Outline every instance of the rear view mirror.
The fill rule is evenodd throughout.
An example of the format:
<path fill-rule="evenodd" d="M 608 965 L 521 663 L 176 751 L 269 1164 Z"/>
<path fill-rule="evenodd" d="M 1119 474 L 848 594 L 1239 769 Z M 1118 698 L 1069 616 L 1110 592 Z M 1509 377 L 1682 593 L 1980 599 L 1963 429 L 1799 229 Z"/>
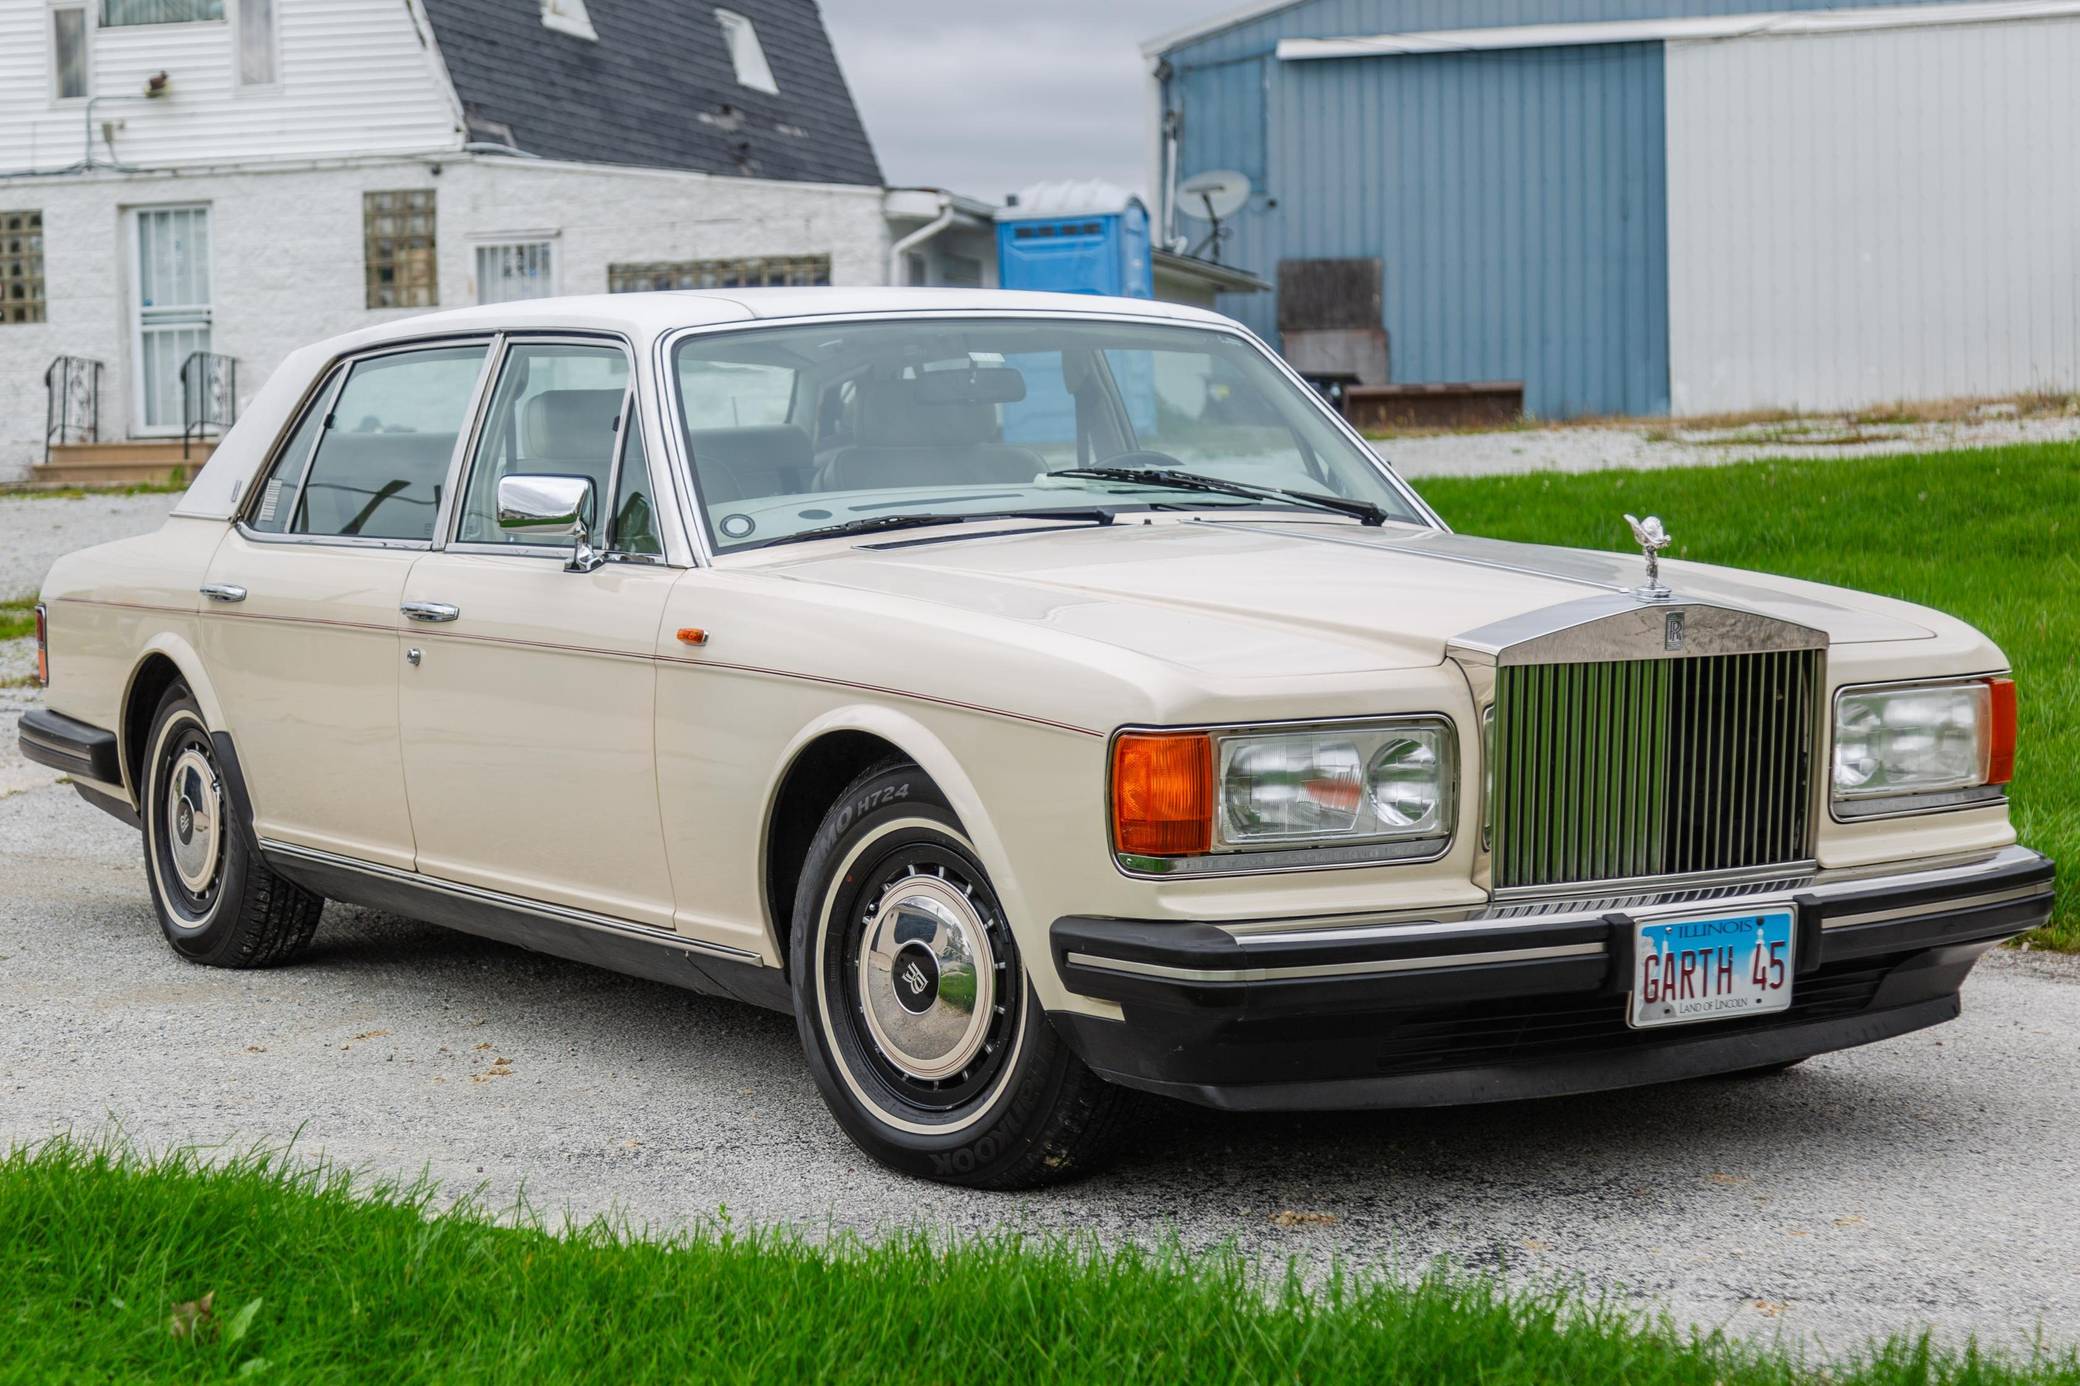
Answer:
<path fill-rule="evenodd" d="M 918 403 L 936 405 L 1008 404 L 1023 401 L 1027 393 L 1023 373 L 1012 367 L 971 367 L 965 370 L 926 371 L 919 376 L 916 395 Z"/>

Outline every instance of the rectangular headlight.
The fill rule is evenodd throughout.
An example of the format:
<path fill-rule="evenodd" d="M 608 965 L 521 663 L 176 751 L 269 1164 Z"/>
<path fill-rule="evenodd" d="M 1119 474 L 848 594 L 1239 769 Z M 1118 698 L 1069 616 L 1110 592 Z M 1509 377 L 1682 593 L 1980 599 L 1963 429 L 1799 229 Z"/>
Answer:
<path fill-rule="evenodd" d="M 2006 782 L 2012 771 L 2015 729 L 2013 682 L 2005 679 L 1969 679 L 1937 683 L 1843 689 L 1836 699 L 1831 784 L 1838 811 L 1846 816 L 1927 806 L 1946 806 L 1996 796 L 1989 788 Z"/>
<path fill-rule="evenodd" d="M 1275 869 L 1440 855 L 1453 834 L 1458 796 L 1456 738 L 1450 723 L 1437 717 L 1183 733 L 1125 733 L 1115 742 L 1113 798 L 1116 851 L 1130 868 L 1165 873 Z"/>

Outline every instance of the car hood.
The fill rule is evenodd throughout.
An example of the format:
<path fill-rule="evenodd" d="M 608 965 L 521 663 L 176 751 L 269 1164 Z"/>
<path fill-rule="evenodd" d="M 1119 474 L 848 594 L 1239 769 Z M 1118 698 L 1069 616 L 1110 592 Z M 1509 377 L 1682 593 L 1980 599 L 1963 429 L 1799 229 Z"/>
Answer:
<path fill-rule="evenodd" d="M 1154 659 L 1229 674 L 1329 673 L 1435 665 L 1455 637 L 1509 617 L 1638 586 L 1645 578 L 1640 556 L 1510 543 L 1421 529 L 1267 520 L 1078 526 L 1004 533 L 901 536 L 773 564 L 772 575 L 948 606 L 1115 645 Z M 1903 604 L 1789 579 L 1683 562 L 1665 562 L 1663 576 L 1681 598 L 1737 607 L 1823 630 L 1835 644 L 1923 639 L 1933 635 Z"/>

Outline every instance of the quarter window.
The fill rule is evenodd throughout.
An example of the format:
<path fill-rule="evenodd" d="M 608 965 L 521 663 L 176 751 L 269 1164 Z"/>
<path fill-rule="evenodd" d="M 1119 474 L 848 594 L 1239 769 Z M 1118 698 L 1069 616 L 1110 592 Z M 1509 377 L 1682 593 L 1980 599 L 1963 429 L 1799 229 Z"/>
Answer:
<path fill-rule="evenodd" d="M 27 324 L 45 322 L 46 308 L 43 244 L 43 214 L 40 210 L 0 211 L 0 324 Z"/>
<path fill-rule="evenodd" d="M 224 0 L 102 0 L 101 27 L 114 27 L 223 20 L 225 14 Z"/>
<path fill-rule="evenodd" d="M 430 542 L 459 433 L 464 429 L 488 347 L 473 345 L 395 353 L 354 362 L 336 395 L 323 389 L 283 450 L 257 502 L 251 527 L 266 532 Z"/>
<path fill-rule="evenodd" d="M 371 192 L 364 193 L 366 305 L 370 309 L 435 306 L 438 301 L 436 222 L 436 193 L 431 189 Z"/>
<path fill-rule="evenodd" d="M 626 415 L 625 438 L 606 548 L 609 552 L 647 556 L 661 556 L 663 551 L 658 531 L 647 460 L 640 424 L 632 410 Z"/>
<path fill-rule="evenodd" d="M 497 481 L 511 475 L 580 475 L 593 483 L 594 508 L 588 519 L 595 536 L 607 507 L 619 428 L 629 386 L 628 357 L 617 347 L 537 343 L 515 345 L 507 354 L 466 482 L 457 539 L 464 543 L 543 545 L 541 536 L 501 530 L 496 521 Z"/>
<path fill-rule="evenodd" d="M 79 100 L 89 96 L 89 76 L 87 12 L 84 6 L 63 6 L 51 10 L 54 92 L 58 100 Z"/>
<path fill-rule="evenodd" d="M 607 285 L 611 293 L 698 289 L 799 286 L 828 286 L 831 282 L 831 261 L 828 255 L 806 255 L 658 262 L 609 264 Z"/>
<path fill-rule="evenodd" d="M 720 7 L 715 12 L 731 57 L 739 85 L 769 94 L 778 94 L 778 87 L 752 21 L 744 15 Z"/>
<path fill-rule="evenodd" d="M 550 297 L 553 293 L 553 244 L 548 241 L 480 245 L 475 254 L 478 302 L 487 304 Z"/>

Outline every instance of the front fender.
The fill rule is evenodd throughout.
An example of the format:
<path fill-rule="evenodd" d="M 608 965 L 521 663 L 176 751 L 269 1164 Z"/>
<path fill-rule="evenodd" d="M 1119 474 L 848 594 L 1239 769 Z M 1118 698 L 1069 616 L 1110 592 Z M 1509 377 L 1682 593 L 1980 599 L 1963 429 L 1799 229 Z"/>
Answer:
<path fill-rule="evenodd" d="M 824 737 L 839 732 L 867 733 L 891 744 L 923 769 L 946 796 L 1004 903 L 1018 917 L 1013 901 L 1022 898 L 1018 880 L 1000 833 L 970 775 L 940 735 L 904 710 L 876 704 L 851 703 L 828 710 L 801 728 L 787 746 L 764 789 L 764 824 L 759 860 L 766 860 L 774 814 L 783 786 L 805 749 Z"/>

